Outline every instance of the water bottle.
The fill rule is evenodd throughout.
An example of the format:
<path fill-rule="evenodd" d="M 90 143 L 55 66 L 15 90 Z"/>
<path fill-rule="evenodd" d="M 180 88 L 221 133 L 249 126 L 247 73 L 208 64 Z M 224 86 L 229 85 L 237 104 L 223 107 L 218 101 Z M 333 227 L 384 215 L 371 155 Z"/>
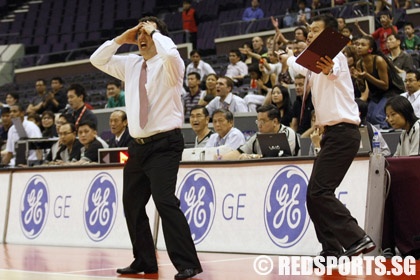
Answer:
<path fill-rule="evenodd" d="M 374 155 L 376 154 L 380 154 L 381 152 L 380 144 L 379 135 L 377 131 L 376 132 L 375 130 L 374 135 L 372 139 L 372 151 Z"/>

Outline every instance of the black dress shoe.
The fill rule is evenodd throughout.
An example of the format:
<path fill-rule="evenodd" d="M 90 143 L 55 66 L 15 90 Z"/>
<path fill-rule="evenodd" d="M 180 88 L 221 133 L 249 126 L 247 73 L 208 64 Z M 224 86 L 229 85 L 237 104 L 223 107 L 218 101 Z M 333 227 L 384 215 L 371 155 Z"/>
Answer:
<path fill-rule="evenodd" d="M 190 278 L 204 271 L 200 268 L 189 268 L 180 271 L 175 275 L 174 279 L 185 279 Z"/>
<path fill-rule="evenodd" d="M 136 274 L 144 272 L 146 274 L 153 274 L 158 272 L 158 269 L 148 269 L 138 268 L 134 268 L 130 266 L 123 268 L 118 268 L 116 271 L 117 273 L 122 274 Z"/>
<path fill-rule="evenodd" d="M 326 267 L 329 265 L 333 267 L 331 268 L 334 268 L 331 263 L 327 262 L 327 258 L 336 258 L 336 263 L 338 263 L 339 256 L 340 257 L 343 253 L 343 251 L 332 251 L 324 250 L 318 255 L 324 259 L 320 258 L 318 262 L 313 261 L 313 267 L 316 268 L 321 268 L 321 266 Z M 318 264 L 319 262 L 319 266 Z"/>
<path fill-rule="evenodd" d="M 356 242 L 345 251 L 344 256 L 350 257 L 352 256 L 356 256 L 362 253 L 365 254 L 370 252 L 376 248 L 376 246 L 372 239 L 367 235 L 365 235 L 365 236 Z"/>

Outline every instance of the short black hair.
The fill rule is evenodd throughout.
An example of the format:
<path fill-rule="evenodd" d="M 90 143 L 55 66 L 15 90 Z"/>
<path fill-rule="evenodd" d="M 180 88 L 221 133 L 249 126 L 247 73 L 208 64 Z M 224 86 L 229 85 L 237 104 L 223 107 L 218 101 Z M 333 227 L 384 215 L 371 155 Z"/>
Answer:
<path fill-rule="evenodd" d="M 222 113 L 228 122 L 233 122 L 234 118 L 233 113 L 230 111 L 222 108 L 218 108 L 220 109 L 217 109 L 213 112 L 212 117 L 213 119 L 215 115 L 215 114 L 220 113 Z"/>
<path fill-rule="evenodd" d="M 70 86 L 67 91 L 74 90 L 76 95 L 79 96 L 83 96 L 83 101 L 87 100 L 86 99 L 86 91 L 84 87 L 82 85 L 78 84 L 74 84 L 70 85 Z"/>
<path fill-rule="evenodd" d="M 311 22 L 319 21 L 323 21 L 326 29 L 328 27 L 333 29 L 337 31 L 338 29 L 338 23 L 336 19 L 332 15 L 328 14 L 322 14 L 314 16 L 311 20 Z"/>
<path fill-rule="evenodd" d="M 209 112 L 205 106 L 201 105 L 194 105 L 191 109 L 190 113 L 194 110 L 202 109 L 203 112 L 206 117 L 209 116 Z"/>
<path fill-rule="evenodd" d="M 93 130 L 97 131 L 97 126 L 93 121 L 89 120 L 85 120 L 81 122 L 78 125 L 77 129 L 80 129 L 81 126 L 85 126 L 86 124 L 88 126 Z"/>
<path fill-rule="evenodd" d="M 267 112 L 267 115 L 270 120 L 277 119 L 280 124 L 281 119 L 280 112 L 280 111 L 277 107 L 271 104 L 266 104 L 268 105 L 263 105 L 257 108 L 257 113 L 263 113 Z"/>
<path fill-rule="evenodd" d="M 51 81 L 57 81 L 61 84 L 64 84 L 64 80 L 60 77 L 56 76 L 58 77 L 55 77 L 51 78 Z"/>
<path fill-rule="evenodd" d="M 106 86 L 110 85 L 114 85 L 119 88 L 121 87 L 121 81 L 116 79 L 112 79 L 114 80 L 111 80 L 107 82 Z"/>
<path fill-rule="evenodd" d="M 201 79 L 201 77 L 199 73 L 195 72 L 191 72 L 187 74 L 187 77 L 191 75 L 193 75 L 197 78 L 196 79 L 200 81 Z"/>
<path fill-rule="evenodd" d="M 122 121 L 128 120 L 127 119 L 127 115 L 125 111 L 117 109 L 118 110 L 114 110 L 111 114 L 112 116 L 112 113 L 121 113 L 122 115 Z"/>
<path fill-rule="evenodd" d="M 157 29 L 158 29 L 162 35 L 169 36 L 169 34 L 167 26 L 165 22 L 158 18 L 153 16 L 147 16 L 142 18 L 138 21 L 141 22 L 151 21 L 157 24 Z"/>

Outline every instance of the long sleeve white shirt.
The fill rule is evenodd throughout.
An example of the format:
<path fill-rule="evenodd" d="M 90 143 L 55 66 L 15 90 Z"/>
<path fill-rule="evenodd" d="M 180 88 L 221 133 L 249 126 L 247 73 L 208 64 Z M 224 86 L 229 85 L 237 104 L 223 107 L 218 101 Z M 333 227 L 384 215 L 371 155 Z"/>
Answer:
<path fill-rule="evenodd" d="M 90 58 L 91 63 L 100 70 L 118 79 L 125 81 L 125 99 L 129 130 L 130 134 L 133 138 L 146 137 L 162 132 L 169 131 L 177 128 L 181 128 L 184 120 L 184 115 L 181 97 L 182 93 L 183 76 L 185 68 L 184 63 L 173 41 L 169 38 L 155 31 L 153 38 L 156 47 L 157 53 L 154 57 L 146 61 L 147 65 L 147 80 L 146 87 L 149 105 L 148 116 L 148 121 L 143 130 L 140 125 L 139 113 L 140 109 L 139 84 L 141 67 L 144 60 L 141 56 L 133 54 L 125 55 L 115 55 L 116 51 L 121 45 L 117 44 L 114 40 L 107 41 L 96 50 Z"/>
<path fill-rule="evenodd" d="M 358 125 L 360 122 L 358 107 L 354 99 L 354 92 L 349 69 L 347 64 L 347 60 L 343 53 L 339 52 L 333 60 L 334 64 L 332 74 L 326 75 L 321 72 L 317 74 L 296 63 L 296 57 L 289 57 L 287 61 L 288 66 L 293 69 L 294 72 L 309 77 L 309 86 L 311 87 L 312 97 L 312 101 L 315 109 L 316 121 L 318 125 L 334 125 L 341 122 L 344 122 Z"/>

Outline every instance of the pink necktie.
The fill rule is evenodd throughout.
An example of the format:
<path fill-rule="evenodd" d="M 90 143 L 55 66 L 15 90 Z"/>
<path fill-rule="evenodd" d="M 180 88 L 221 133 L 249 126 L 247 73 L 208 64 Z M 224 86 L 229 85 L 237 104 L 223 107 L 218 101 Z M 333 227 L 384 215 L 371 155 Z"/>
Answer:
<path fill-rule="evenodd" d="M 146 68 L 147 66 L 145 60 L 142 65 L 141 71 L 140 74 L 139 91 L 140 95 L 140 127 L 143 129 L 147 123 L 148 119 L 148 101 L 147 92 L 145 86 L 145 85 L 147 81 L 147 73 Z"/>

